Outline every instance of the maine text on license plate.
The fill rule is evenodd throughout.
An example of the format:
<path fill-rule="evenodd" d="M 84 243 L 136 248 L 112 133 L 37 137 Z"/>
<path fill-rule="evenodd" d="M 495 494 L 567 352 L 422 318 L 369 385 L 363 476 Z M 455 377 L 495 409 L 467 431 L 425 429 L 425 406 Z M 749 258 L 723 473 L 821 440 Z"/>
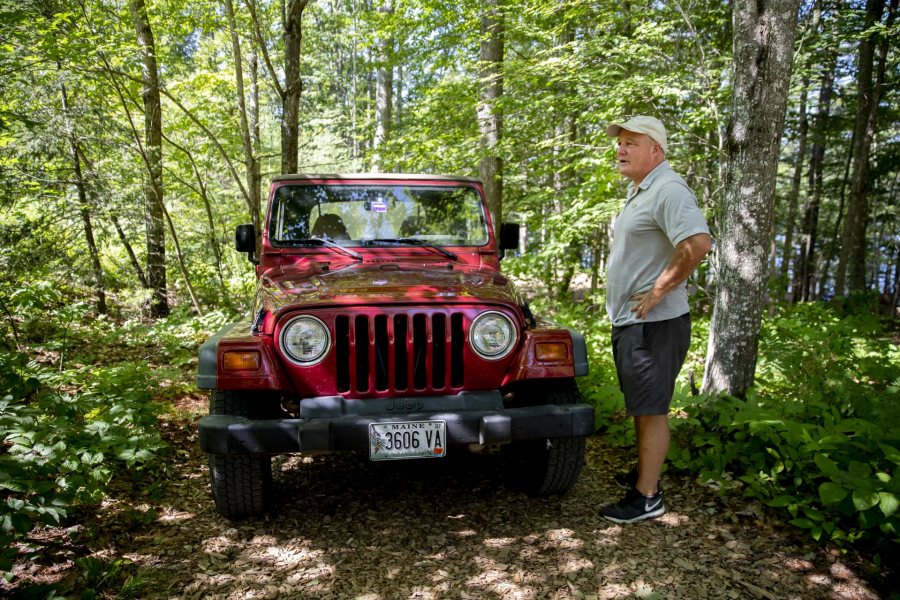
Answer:
<path fill-rule="evenodd" d="M 423 421 L 419 422 L 375 423 L 369 424 L 369 447 L 371 460 L 387 460 L 421 458 L 439 458 L 446 455 L 446 421 Z"/>

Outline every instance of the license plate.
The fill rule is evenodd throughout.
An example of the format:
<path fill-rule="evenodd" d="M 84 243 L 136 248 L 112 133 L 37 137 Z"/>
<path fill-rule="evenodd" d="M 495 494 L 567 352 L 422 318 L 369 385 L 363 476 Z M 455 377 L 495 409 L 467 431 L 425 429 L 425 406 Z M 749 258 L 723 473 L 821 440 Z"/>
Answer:
<path fill-rule="evenodd" d="M 379 460 L 391 460 L 421 458 L 440 458 L 446 455 L 446 421 L 423 421 L 414 422 L 373 423 L 369 425 L 369 439 L 370 459 L 374 461 Z"/>

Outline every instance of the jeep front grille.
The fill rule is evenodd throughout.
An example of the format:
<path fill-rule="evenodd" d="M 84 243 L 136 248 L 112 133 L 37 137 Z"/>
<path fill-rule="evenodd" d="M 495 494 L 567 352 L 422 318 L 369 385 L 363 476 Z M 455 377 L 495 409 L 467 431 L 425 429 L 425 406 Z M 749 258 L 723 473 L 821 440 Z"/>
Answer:
<path fill-rule="evenodd" d="M 429 313 L 393 314 L 337 315 L 335 319 L 335 347 L 337 366 L 337 388 L 340 393 L 351 392 L 356 393 L 445 391 L 462 389 L 464 378 L 464 318 L 461 312 L 428 312 Z"/>

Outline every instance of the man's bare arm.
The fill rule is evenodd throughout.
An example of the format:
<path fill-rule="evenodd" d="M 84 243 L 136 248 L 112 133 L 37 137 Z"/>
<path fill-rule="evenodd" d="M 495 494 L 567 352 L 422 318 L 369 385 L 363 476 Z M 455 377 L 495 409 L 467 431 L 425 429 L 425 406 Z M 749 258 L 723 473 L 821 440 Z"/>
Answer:
<path fill-rule="evenodd" d="M 649 291 L 636 295 L 632 298 L 638 302 L 631 309 L 639 319 L 646 318 L 650 311 L 669 293 L 689 277 L 692 272 L 711 249 L 712 242 L 710 234 L 701 233 L 694 235 L 683 240 L 676 246 L 675 251 L 668 265 L 656 280 L 653 287 Z"/>

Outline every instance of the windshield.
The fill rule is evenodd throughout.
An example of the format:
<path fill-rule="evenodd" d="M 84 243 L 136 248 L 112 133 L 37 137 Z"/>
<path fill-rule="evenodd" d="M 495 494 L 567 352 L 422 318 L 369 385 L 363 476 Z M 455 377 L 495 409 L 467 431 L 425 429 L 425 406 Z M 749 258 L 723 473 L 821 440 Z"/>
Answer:
<path fill-rule="evenodd" d="M 364 244 L 373 240 L 410 238 L 426 241 L 436 245 L 467 246 L 481 246 L 489 241 L 482 204 L 476 190 L 470 187 L 456 186 L 413 186 L 374 184 L 340 184 L 334 185 L 298 184 L 277 187 L 270 217 L 269 230 L 270 241 L 275 245 L 291 246 L 310 238 L 321 238 L 343 245 Z"/>

